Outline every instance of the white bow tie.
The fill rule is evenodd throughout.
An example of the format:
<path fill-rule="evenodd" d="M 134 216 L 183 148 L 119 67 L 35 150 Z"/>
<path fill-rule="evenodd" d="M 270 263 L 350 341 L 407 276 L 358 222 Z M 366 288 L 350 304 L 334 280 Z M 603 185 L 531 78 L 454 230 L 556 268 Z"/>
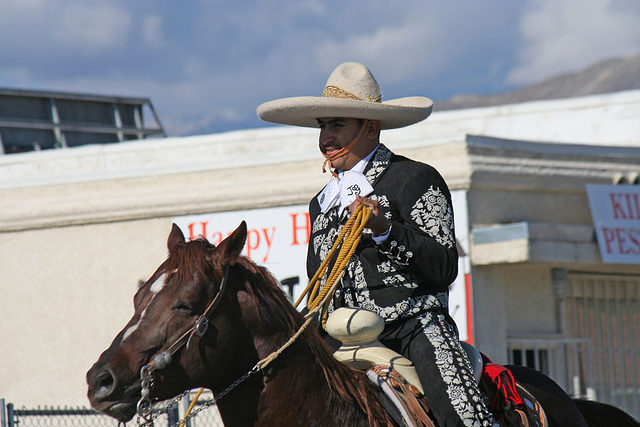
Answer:
<path fill-rule="evenodd" d="M 330 209 L 338 205 L 343 209 L 349 206 L 355 199 L 357 195 L 366 196 L 373 193 L 373 188 L 363 173 L 352 171 L 341 172 L 338 178 L 333 177 L 317 197 L 322 213 L 326 213 Z"/>

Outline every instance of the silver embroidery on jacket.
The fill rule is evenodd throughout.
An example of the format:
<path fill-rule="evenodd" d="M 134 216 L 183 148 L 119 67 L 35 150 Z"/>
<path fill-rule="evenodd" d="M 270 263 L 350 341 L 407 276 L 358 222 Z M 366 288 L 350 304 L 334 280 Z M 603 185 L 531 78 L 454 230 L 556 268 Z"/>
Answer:
<path fill-rule="evenodd" d="M 415 203 L 411 212 L 411 217 L 422 230 L 441 244 L 451 249 L 455 243 L 453 233 L 453 211 L 444 194 L 439 188 L 431 186 L 425 194 Z"/>

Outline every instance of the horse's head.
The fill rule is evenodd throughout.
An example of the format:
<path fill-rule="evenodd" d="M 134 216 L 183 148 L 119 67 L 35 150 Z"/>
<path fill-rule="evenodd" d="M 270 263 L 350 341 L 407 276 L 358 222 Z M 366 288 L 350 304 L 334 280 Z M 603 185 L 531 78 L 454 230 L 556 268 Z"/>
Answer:
<path fill-rule="evenodd" d="M 238 229 L 216 247 L 203 239 L 186 242 L 183 234 L 175 223 L 168 239 L 169 256 L 144 285 L 140 287 L 134 298 L 135 314 L 87 374 L 88 396 L 93 407 L 122 421 L 129 421 L 136 414 L 136 405 L 141 395 L 141 385 L 140 372 L 143 367 L 153 366 L 155 356 L 168 350 L 173 353 L 171 362 L 165 368 L 156 370 L 152 397 L 161 400 L 174 396 L 184 390 L 209 384 L 215 380 L 214 376 L 231 375 L 229 366 L 238 336 L 231 328 L 238 320 L 228 317 L 233 315 L 233 310 L 225 310 L 231 300 L 213 306 L 212 301 L 226 298 L 220 288 L 228 266 L 238 257 L 245 243 L 247 230 L 244 221 Z M 206 333 L 188 333 L 207 310 L 216 310 Z"/>

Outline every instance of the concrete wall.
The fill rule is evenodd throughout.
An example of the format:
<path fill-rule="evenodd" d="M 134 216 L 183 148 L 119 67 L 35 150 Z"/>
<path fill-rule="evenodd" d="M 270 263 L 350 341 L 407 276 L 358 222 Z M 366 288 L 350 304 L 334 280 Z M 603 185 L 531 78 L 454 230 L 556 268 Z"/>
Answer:
<path fill-rule="evenodd" d="M 524 264 L 498 265 L 476 266 L 472 272 L 474 288 L 475 315 L 477 319 L 476 338 L 476 346 L 496 363 L 507 363 L 506 343 L 509 336 L 540 335 L 550 336 L 558 333 L 558 327 L 549 266 L 542 264 L 532 265 Z"/>
<path fill-rule="evenodd" d="M 0 320 L 2 362 L 0 366 L 0 396 L 20 407 L 24 405 L 87 405 L 84 374 L 132 315 L 132 298 L 137 288 L 137 280 L 146 280 L 166 257 L 166 238 L 170 229 L 170 220 L 166 218 L 50 228 L 0 233 L 0 258 L 2 262 L 2 312 Z"/>
<path fill-rule="evenodd" d="M 0 194 L 3 208 L 0 214 L 0 290 L 4 307 L 0 315 L 0 346 L 2 357 L 0 368 L 0 396 L 17 405 L 87 405 L 84 374 L 133 314 L 132 302 L 138 281 L 147 279 L 166 257 L 166 240 L 174 216 L 281 205 L 306 204 L 329 178 L 320 172 L 321 158 L 316 154 L 314 160 L 250 165 L 235 167 L 212 155 L 210 169 L 182 172 L 151 170 L 144 158 L 115 171 L 102 169 L 95 174 L 80 175 L 76 181 L 65 175 L 65 169 L 48 185 L 33 176 L 25 176 L 25 186 L 6 180 Z M 76 158 L 74 150 L 33 153 L 32 158 L 11 156 L 13 162 L 26 161 L 21 167 L 43 165 L 42 173 L 56 161 L 63 165 L 76 162 L 78 170 L 92 163 L 107 165 L 124 147 L 83 147 Z M 183 158 L 197 157 L 187 149 L 183 150 Z M 136 155 L 136 143 L 132 143 L 132 156 Z M 214 138 L 204 143 L 214 145 L 218 142 Z"/>

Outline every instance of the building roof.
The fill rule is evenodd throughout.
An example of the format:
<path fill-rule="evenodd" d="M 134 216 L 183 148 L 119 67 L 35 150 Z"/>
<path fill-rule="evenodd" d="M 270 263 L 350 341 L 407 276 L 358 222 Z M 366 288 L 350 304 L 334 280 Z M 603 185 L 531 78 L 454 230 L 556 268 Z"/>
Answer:
<path fill-rule="evenodd" d="M 0 89 L 0 155 L 72 147 L 97 143 L 106 144 L 146 138 L 165 134 L 149 98 L 141 98 L 55 92 Z"/>
<path fill-rule="evenodd" d="M 0 219 L 3 230 L 175 215 L 304 203 L 327 182 L 327 177 L 320 172 L 322 163 L 317 147 L 317 130 L 278 126 L 208 135 L 133 141 L 0 156 L 0 193 L 3 203 Z M 437 113 L 423 123 L 383 133 L 383 142 L 395 152 L 432 164 L 443 174 L 452 190 L 487 186 L 529 189 L 543 188 L 551 182 L 569 192 L 581 191 L 585 182 L 612 183 L 616 174 L 629 174 L 639 164 L 640 90 L 618 94 Z"/>

